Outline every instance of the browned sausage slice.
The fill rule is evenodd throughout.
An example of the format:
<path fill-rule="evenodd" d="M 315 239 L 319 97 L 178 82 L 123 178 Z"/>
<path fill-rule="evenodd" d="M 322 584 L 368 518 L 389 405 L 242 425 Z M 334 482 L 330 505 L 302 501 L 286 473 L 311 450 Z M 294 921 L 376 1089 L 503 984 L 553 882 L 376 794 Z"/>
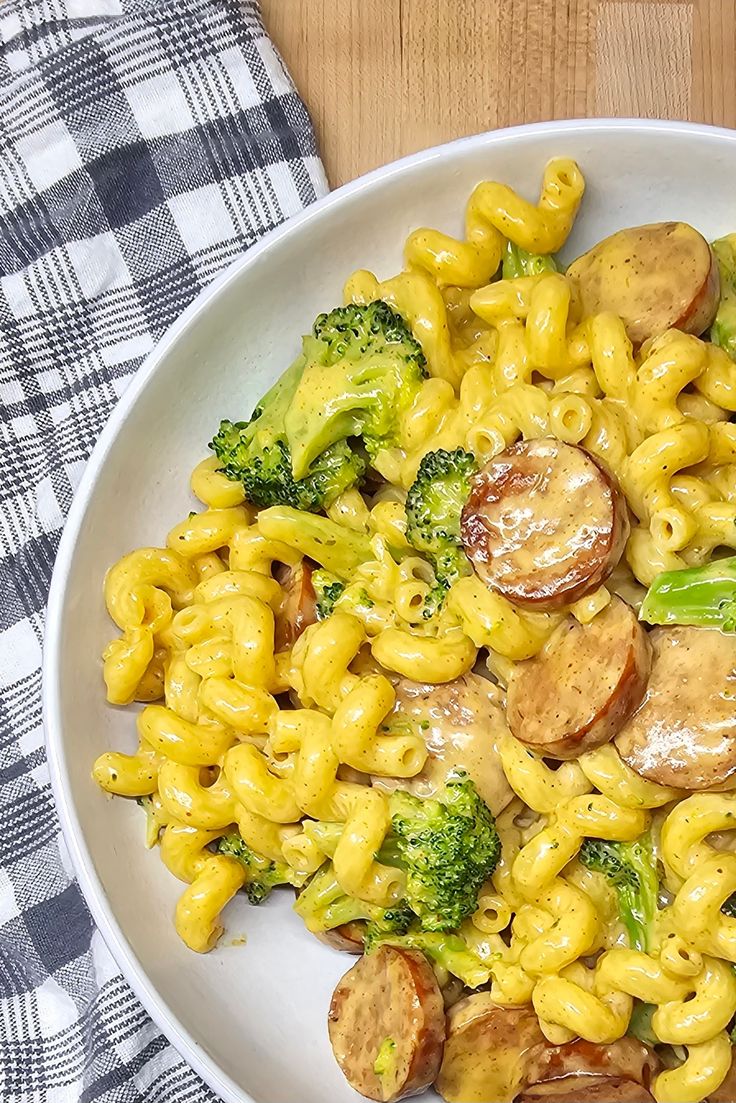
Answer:
<path fill-rule="evenodd" d="M 709 1095 L 706 1103 L 734 1103 L 736 1100 L 736 1058 L 732 1060 L 731 1067 L 725 1079 L 716 1091 Z"/>
<path fill-rule="evenodd" d="M 470 495 L 463 511 L 461 531 L 464 547 L 478 574 L 485 584 L 518 605 L 550 610 L 575 601 L 602 585 L 620 559 L 630 529 L 625 499 L 614 477 L 584 449 L 548 437 L 514 444 L 493 458 L 473 479 Z"/>
<path fill-rule="evenodd" d="M 511 1009 L 495 1006 L 488 992 L 479 992 L 465 998 L 452 1007 L 447 1016 L 447 1038 L 442 1066 L 434 1087 L 448 1103 L 510 1103 L 528 1082 L 528 1071 L 530 1066 L 547 1045 L 534 1012 L 528 1007 Z"/>
<path fill-rule="evenodd" d="M 275 618 L 274 650 L 278 652 L 290 649 L 305 629 L 316 621 L 316 597 L 312 581 L 313 570 L 311 564 L 304 560 L 293 568 L 282 566 L 277 576 L 282 588 L 283 599 Z"/>
<path fill-rule="evenodd" d="M 552 1100 L 556 1103 L 654 1103 L 653 1097 L 647 1089 L 635 1081 L 623 1078 L 573 1075 L 560 1080 L 545 1083 L 532 1087 L 519 1098 L 518 1103 L 536 1103 L 541 1100 Z"/>
<path fill-rule="evenodd" d="M 521 741 L 540 754 L 560 759 L 570 759 L 611 740 L 621 729 L 643 698 L 650 669 L 650 648 L 646 632 L 629 605 L 616 597 L 588 624 L 583 625 L 570 615 L 556 630 L 538 656 L 516 665 L 509 681 L 507 699 L 507 719 L 512 732 Z"/>
<path fill-rule="evenodd" d="M 639 1094 L 631 1094 L 631 1101 L 649 1100 L 648 1088 L 661 1065 L 657 1054 L 635 1038 L 623 1037 L 607 1046 L 601 1046 L 581 1038 L 568 1042 L 563 1046 L 549 1046 L 537 1057 L 534 1068 L 530 1069 L 530 1086 L 525 1090 L 531 1099 L 540 1099 L 548 1095 L 577 1100 L 628 1100 L 630 1089 L 625 1085 L 635 1084 Z M 596 1083 L 621 1084 L 620 1094 L 595 1094 Z M 578 1095 L 568 1094 L 570 1089 L 582 1088 L 595 1093 Z M 564 1085 L 557 1092 L 556 1085 Z"/>
<path fill-rule="evenodd" d="M 383 723 L 400 725 L 407 720 L 425 740 L 429 754 L 422 771 L 410 779 L 372 778 L 373 786 L 388 791 L 399 787 L 422 797 L 431 797 L 444 787 L 450 772 L 463 768 L 474 783 L 479 794 L 494 814 L 498 815 L 514 796 L 506 779 L 497 750 L 497 740 L 507 729 L 503 711 L 497 699 L 497 688 L 486 679 L 471 672 L 454 681 L 440 685 L 419 684 L 402 678 L 395 684 L 396 698 L 393 714 Z"/>
<path fill-rule="evenodd" d="M 445 1019 L 443 999 L 432 968 L 422 953 L 381 945 L 375 952 L 362 958 L 341 980 L 334 991 L 328 1018 L 329 1036 L 337 1062 L 351 1087 L 371 1100 L 393 1101 L 421 1092 L 433 1082 L 440 1067 L 445 1031 Z"/>
<path fill-rule="evenodd" d="M 324 931 L 314 932 L 317 938 L 322 942 L 334 949 L 353 954 L 360 955 L 363 951 L 363 933 L 365 925 L 363 921 L 352 921 Z"/>
<path fill-rule="evenodd" d="M 666 222 L 625 229 L 605 239 L 570 265 L 566 275 L 572 279 L 578 291 L 584 316 L 610 310 L 623 319 L 630 339 L 637 345 L 674 327 L 699 336 L 713 321 L 719 302 L 720 284 L 717 263 L 708 242 L 691 226 L 678 222 Z"/>
<path fill-rule="evenodd" d="M 616 738 L 616 745 L 623 759 L 642 776 L 659 784 L 690 790 L 736 787 L 736 635 L 722 633 L 716 629 L 688 627 L 657 627 L 649 634 L 652 650 L 652 667 L 646 694 L 640 707 Z"/>

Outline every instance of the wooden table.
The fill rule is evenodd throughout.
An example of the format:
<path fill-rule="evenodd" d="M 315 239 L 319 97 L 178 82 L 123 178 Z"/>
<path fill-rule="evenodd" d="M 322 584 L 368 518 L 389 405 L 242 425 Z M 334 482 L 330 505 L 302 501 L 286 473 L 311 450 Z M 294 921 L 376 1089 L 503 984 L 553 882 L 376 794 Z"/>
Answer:
<path fill-rule="evenodd" d="M 638 116 L 689 119 L 736 127 L 736 0 L 262 0 L 264 19 L 313 116 L 331 185 L 336 185 L 402 155 L 462 135 L 528 121 L 583 116 Z"/>

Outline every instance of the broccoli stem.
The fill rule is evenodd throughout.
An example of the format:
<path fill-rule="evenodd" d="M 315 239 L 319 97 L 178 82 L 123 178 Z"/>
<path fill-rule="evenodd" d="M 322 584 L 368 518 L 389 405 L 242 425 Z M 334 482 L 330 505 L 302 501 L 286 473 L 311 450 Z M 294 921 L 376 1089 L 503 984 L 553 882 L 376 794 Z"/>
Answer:
<path fill-rule="evenodd" d="M 317 871 L 298 897 L 294 905 L 294 910 L 303 919 L 308 930 L 315 932 L 325 930 L 348 920 L 339 919 L 334 923 L 325 923 L 324 919 L 325 911 L 345 896 L 338 883 L 331 862 Z"/>
<path fill-rule="evenodd" d="M 333 858 L 335 850 L 344 829 L 344 824 L 339 822 L 325 821 L 309 821 L 305 826 L 305 832 L 328 858 Z"/>
<path fill-rule="evenodd" d="M 641 620 L 651 624 L 673 624 L 699 626 L 715 626 L 726 632 L 736 631 L 736 557 L 730 557 L 709 563 L 705 566 L 661 573 L 655 578 L 646 595 L 639 614 Z"/>
<path fill-rule="evenodd" d="M 410 931 L 402 935 L 387 935 L 374 940 L 373 948 L 383 944 L 421 951 L 435 964 L 458 978 L 470 988 L 477 988 L 489 981 L 491 972 L 468 946 L 461 935 L 418 931 Z"/>
<path fill-rule="evenodd" d="M 530 253 L 508 240 L 502 264 L 502 279 L 508 279 L 536 275 L 546 272 L 558 272 L 558 267 L 553 256 Z"/>
<path fill-rule="evenodd" d="M 657 1006 L 636 1000 L 631 1017 L 627 1033 L 646 1045 L 654 1046 L 660 1043 L 652 1027 L 652 1018 Z"/>
<path fill-rule="evenodd" d="M 722 348 L 732 359 L 736 360 L 736 234 L 732 234 L 711 243 L 719 268 L 721 290 L 718 310 L 710 332 L 711 341 Z"/>
<path fill-rule="evenodd" d="M 259 529 L 266 538 L 282 542 L 312 559 L 343 581 L 349 581 L 358 567 L 373 555 L 368 535 L 356 532 L 325 517 L 300 511 L 287 506 L 273 506 L 260 512 L 258 516 Z"/>

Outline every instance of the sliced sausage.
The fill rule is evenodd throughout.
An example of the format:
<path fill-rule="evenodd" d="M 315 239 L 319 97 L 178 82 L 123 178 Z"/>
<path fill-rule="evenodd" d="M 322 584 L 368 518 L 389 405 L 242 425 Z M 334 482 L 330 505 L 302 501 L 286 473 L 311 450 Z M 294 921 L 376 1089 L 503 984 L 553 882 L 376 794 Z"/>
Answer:
<path fill-rule="evenodd" d="M 337 1062 L 351 1087 L 371 1100 L 392 1101 L 420 1093 L 434 1081 L 440 1066 L 445 1035 L 445 1016 L 442 995 L 431 966 L 422 953 L 381 945 L 376 951 L 362 958 L 341 980 L 334 991 L 328 1018 L 329 1036 Z"/>
<path fill-rule="evenodd" d="M 534 1012 L 528 1007 L 510 1009 L 495 1006 L 488 992 L 479 992 L 465 998 L 452 1007 L 447 1016 L 447 1037 L 442 1065 L 435 1086 L 441 1097 L 449 1103 L 510 1103 L 528 1082 L 529 1069 L 547 1045 Z"/>
<path fill-rule="evenodd" d="M 657 627 L 649 634 L 652 650 L 652 668 L 646 694 L 641 705 L 616 738 L 616 745 L 624 761 L 642 776 L 660 784 L 688 790 L 723 789 L 736 787 L 736 635 L 722 633 L 717 629 L 686 627 Z"/>
<path fill-rule="evenodd" d="M 609 1045 L 596 1044 L 580 1039 L 561 1045 L 549 1046 L 537 1057 L 536 1067 L 531 1070 L 531 1085 L 526 1091 L 543 1096 L 542 1086 L 584 1078 L 633 1082 L 647 1090 L 661 1065 L 655 1051 L 631 1036 L 625 1036 Z M 555 1095 L 550 1090 L 545 1093 Z"/>
<path fill-rule="evenodd" d="M 681 222 L 665 222 L 622 230 L 605 239 L 570 265 L 566 273 L 578 290 L 583 313 L 587 316 L 609 310 L 620 316 L 633 343 L 637 345 L 674 327 L 699 336 L 712 324 L 718 306 L 720 290 L 718 266 L 709 244 L 693 227 Z"/>
<path fill-rule="evenodd" d="M 440 685 L 428 685 L 401 679 L 395 684 L 396 702 L 392 714 L 383 722 L 390 727 L 409 720 L 412 729 L 424 738 L 429 752 L 425 765 L 420 773 L 410 779 L 372 778 L 372 785 L 387 792 L 400 787 L 422 797 L 431 797 L 444 787 L 450 772 L 459 769 L 465 770 L 494 815 L 498 815 L 514 796 L 506 779 L 497 750 L 497 740 L 507 729 L 503 711 L 498 702 L 496 687 L 485 678 L 470 672 L 452 682 Z"/>
<path fill-rule="evenodd" d="M 514 444 L 493 458 L 474 478 L 462 516 L 461 530 L 464 547 L 478 574 L 488 587 L 517 604 L 543 610 L 557 609 L 586 595 L 604 583 L 620 558 L 630 530 L 625 499 L 614 477 L 592 456 L 581 448 L 548 437 Z"/>
<path fill-rule="evenodd" d="M 515 666 L 510 677 L 507 695 L 507 719 L 512 732 L 518 739 L 540 754 L 559 759 L 570 759 L 611 740 L 621 729 L 643 698 L 649 673 L 651 657 L 647 634 L 631 607 L 615 596 L 592 621 L 583 626 L 571 615 L 558 627 L 538 655 Z"/>
<path fill-rule="evenodd" d="M 731 1067 L 725 1079 L 716 1091 L 710 1094 L 707 1099 L 706 1103 L 734 1103 L 736 1100 L 736 1057 L 732 1061 Z"/>
<path fill-rule="evenodd" d="M 557 1103 L 654 1103 L 654 1098 L 647 1089 L 635 1081 L 623 1078 L 573 1075 L 563 1079 L 536 1085 L 528 1090 L 519 1098 L 518 1103 L 535 1103 L 540 1100 L 553 1100 Z"/>
<path fill-rule="evenodd" d="M 361 921 L 353 921 L 325 931 L 315 932 L 317 939 L 334 949 L 353 954 L 360 955 L 363 951 L 363 933 L 365 924 Z"/>
<path fill-rule="evenodd" d="M 278 652 L 290 649 L 305 629 L 316 621 L 316 596 L 312 581 L 313 568 L 309 562 L 303 560 L 293 568 L 282 564 L 277 571 L 277 578 L 282 588 L 283 598 L 275 617 L 274 650 Z"/>

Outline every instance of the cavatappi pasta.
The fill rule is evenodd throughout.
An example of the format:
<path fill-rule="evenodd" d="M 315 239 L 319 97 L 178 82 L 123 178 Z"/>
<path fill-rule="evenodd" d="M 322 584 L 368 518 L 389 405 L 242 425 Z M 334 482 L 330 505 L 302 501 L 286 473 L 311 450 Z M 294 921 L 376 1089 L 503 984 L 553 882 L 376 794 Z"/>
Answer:
<path fill-rule="evenodd" d="M 242 889 L 257 904 L 277 885 L 291 885 L 305 926 L 339 949 L 365 953 L 336 989 L 329 1036 L 349 1083 L 372 1099 L 394 1100 L 435 1083 L 448 1103 L 565 1098 L 575 1075 L 575 1099 L 698 1103 L 729 1098 L 736 995 L 736 765 L 736 649 L 720 606 L 702 621 L 672 614 L 650 633 L 637 615 L 646 591 L 663 573 L 702 568 L 736 546 L 736 365 L 727 352 L 735 247 L 725 238 L 713 252 L 694 229 L 674 222 L 620 232 L 563 270 L 553 257 L 565 244 L 584 193 L 583 175 L 572 160 L 550 161 L 535 204 L 500 183 L 480 182 L 469 200 L 462 239 L 423 227 L 406 241 L 403 271 L 385 280 L 361 270 L 347 279 L 344 306 L 318 318 L 300 356 L 247 423 L 222 422 L 210 456 L 191 473 L 191 488 L 202 506 L 170 531 L 163 547 L 130 551 L 106 573 L 105 602 L 119 633 L 103 652 L 103 674 L 110 704 L 135 707 L 137 743 L 99 756 L 93 777 L 106 792 L 139 800 L 146 809 L 146 839 L 185 886 L 173 917 L 178 935 L 196 952 L 210 951 L 221 937 L 225 905 Z M 420 1042 L 409 1021 L 419 1007 L 427 1027 Z M 390 1009 L 380 1001 L 390 983 L 396 996 Z"/>

